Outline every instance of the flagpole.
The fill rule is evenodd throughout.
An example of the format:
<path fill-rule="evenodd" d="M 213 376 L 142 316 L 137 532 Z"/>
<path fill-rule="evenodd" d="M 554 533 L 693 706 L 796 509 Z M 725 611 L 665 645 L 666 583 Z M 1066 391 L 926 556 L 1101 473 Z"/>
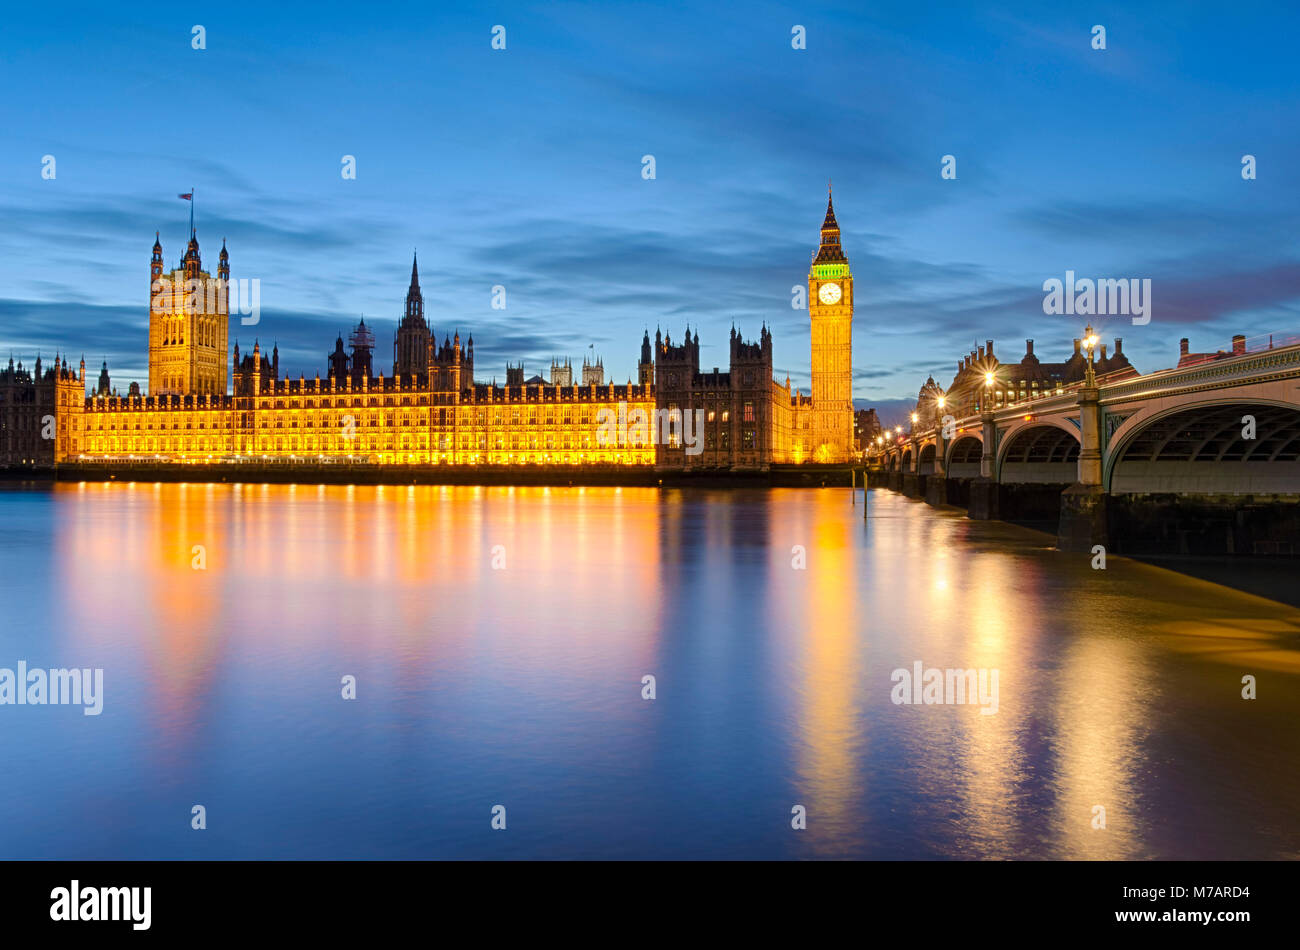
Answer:
<path fill-rule="evenodd" d="M 190 219 L 191 237 L 194 237 L 194 189 L 192 185 L 190 203 Z"/>

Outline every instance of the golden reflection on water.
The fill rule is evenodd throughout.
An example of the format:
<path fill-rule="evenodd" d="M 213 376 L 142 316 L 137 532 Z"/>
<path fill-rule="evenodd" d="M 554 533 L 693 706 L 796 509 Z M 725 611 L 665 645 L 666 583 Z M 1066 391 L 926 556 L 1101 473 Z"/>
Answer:
<path fill-rule="evenodd" d="M 1055 714 L 1059 748 L 1055 821 L 1060 837 L 1059 856 L 1080 859 L 1125 859 L 1141 856 L 1141 837 L 1134 825 L 1142 792 L 1138 775 L 1144 766 L 1142 750 L 1152 678 L 1140 652 L 1131 641 L 1101 639 L 1099 629 L 1096 637 L 1080 638 L 1069 644 L 1055 696 Z"/>
<path fill-rule="evenodd" d="M 150 638 L 138 646 L 154 707 L 149 723 L 158 733 L 162 758 L 181 757 L 227 653 L 256 638 L 258 652 L 269 650 L 287 661 L 321 649 L 323 639 L 343 649 L 368 648 L 377 656 L 395 652 L 397 676 L 410 672 L 401 661 L 419 658 L 450 669 L 471 666 L 482 637 L 501 641 L 537 682 L 572 680 L 569 653 L 601 653 L 612 639 L 631 657 L 626 675 L 638 677 L 653 664 L 659 626 L 658 505 L 645 503 L 651 489 L 526 488 L 82 483 L 56 486 L 65 522 L 76 530 L 61 536 L 61 563 L 71 625 L 86 642 L 111 650 L 139 636 Z M 602 603 L 639 619 L 634 630 L 610 630 Z M 196 546 L 202 547 L 207 569 L 196 570 Z M 488 677 L 501 667 L 486 666 L 477 672 Z"/>
<path fill-rule="evenodd" d="M 859 575 L 856 545 L 851 533 L 859 526 L 845 515 L 843 492 L 820 491 L 815 494 L 797 533 L 807 555 L 805 596 L 787 607 L 787 615 L 796 619 L 803 655 L 800 659 L 802 708 L 799 712 L 796 745 L 797 789 L 807 810 L 815 855 L 843 854 L 847 843 L 857 841 L 864 819 L 856 804 L 863 793 L 858 765 L 865 750 L 865 721 L 860 709 L 864 687 L 859 674 L 868 643 L 859 635 L 856 591 Z M 787 588 L 795 554 L 783 556 L 772 560 L 773 588 Z M 773 493 L 772 505 L 780 505 L 789 493 Z"/>
<path fill-rule="evenodd" d="M 198 767 L 196 732 L 221 730 L 231 703 L 258 704 L 285 668 L 365 663 L 367 676 L 395 683 L 403 714 L 419 723 L 434 692 L 457 717 L 492 724 L 481 741 L 501 743 L 502 755 L 557 756 L 581 770 L 594 747 L 618 735 L 617 754 L 635 759 L 647 741 L 672 752 L 700 735 L 725 744 L 723 729 L 753 729 L 724 704 L 701 718 L 668 703 L 651 715 L 637 697 L 640 676 L 682 660 L 702 682 L 748 670 L 791 796 L 808 809 L 809 830 L 794 855 L 1120 858 L 1177 855 L 1178 842 L 1157 837 L 1157 815 L 1181 809 L 1263 808 L 1278 826 L 1294 818 L 1294 796 L 1256 801 L 1249 782 L 1268 782 L 1268 762 L 1237 761 L 1243 739 L 1213 740 L 1187 733 L 1186 723 L 1240 714 L 1235 683 L 1244 668 L 1283 676 L 1267 685 L 1294 721 L 1300 610 L 1115 557 L 1104 573 L 1050 550 L 1021 531 L 873 491 L 869 519 L 838 490 L 775 490 L 757 496 L 694 495 L 646 489 L 106 484 L 58 485 L 55 545 L 63 590 L 62 621 L 88 652 L 131 651 L 141 659 L 142 724 L 155 762 L 182 776 Z M 926 667 L 998 670 L 998 712 L 983 716 L 977 706 L 893 705 L 891 672 L 919 661 Z M 1173 786 L 1162 742 L 1203 755 L 1209 769 L 1243 778 L 1226 789 Z M 742 603 L 760 605 L 755 630 L 731 623 Z M 1294 734 L 1278 729 L 1268 740 L 1294 753 Z M 1093 828 L 1094 806 L 1105 807 L 1106 829 Z M 806 570 L 793 567 L 794 545 L 804 546 Z M 573 709 L 603 724 L 593 735 Z M 197 544 L 204 549 L 207 570 L 194 570 Z"/>

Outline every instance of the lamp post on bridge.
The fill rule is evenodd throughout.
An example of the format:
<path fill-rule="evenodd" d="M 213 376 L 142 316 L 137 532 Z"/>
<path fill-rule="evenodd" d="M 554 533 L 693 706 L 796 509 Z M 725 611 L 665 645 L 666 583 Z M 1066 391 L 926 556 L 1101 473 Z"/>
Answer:
<path fill-rule="evenodd" d="M 914 411 L 910 416 L 910 425 L 905 442 L 910 453 L 910 463 L 908 468 L 902 472 L 901 491 L 904 496 L 914 498 L 920 495 L 919 484 L 920 480 L 918 442 L 916 427 L 918 420 L 918 414 Z M 899 429 L 901 439 L 901 426 Z"/>
<path fill-rule="evenodd" d="M 1108 535 L 1108 524 L 1100 442 L 1101 416 L 1098 385 L 1093 360 L 1098 339 L 1089 325 L 1085 331 L 1086 362 L 1084 381 L 1079 393 L 1080 427 L 1080 450 L 1078 460 L 1077 481 L 1062 493 L 1058 531 L 1058 550 L 1090 552 L 1095 545 L 1106 545 Z"/>
<path fill-rule="evenodd" d="M 934 432 L 934 460 L 931 472 L 926 475 L 924 490 L 924 496 L 927 503 L 935 507 L 947 504 L 948 499 L 946 465 L 946 445 L 944 435 L 943 411 L 946 400 L 943 391 L 936 387 L 932 399 L 932 407 L 928 413 Z"/>
<path fill-rule="evenodd" d="M 1086 329 L 1083 344 L 1086 351 L 1086 364 L 1084 384 L 1084 388 L 1097 388 L 1094 363 L 1094 352 L 1099 338 L 1093 333 L 1093 328 L 1089 325 Z"/>
<path fill-rule="evenodd" d="M 996 374 L 991 370 L 984 373 L 985 388 L 980 407 L 980 414 L 982 429 L 982 451 L 980 465 L 980 476 L 971 482 L 969 517 L 976 520 L 997 520 L 1000 515 L 1000 504 L 999 487 L 995 478 L 996 444 L 996 426 L 993 409 L 993 388 Z"/>
<path fill-rule="evenodd" d="M 1085 331 L 1086 365 L 1084 383 L 1080 393 L 1081 420 L 1080 435 L 1081 444 L 1078 467 L 1078 484 L 1100 489 L 1102 482 L 1100 439 L 1099 391 L 1094 366 L 1094 353 L 1099 338 L 1089 325 Z"/>

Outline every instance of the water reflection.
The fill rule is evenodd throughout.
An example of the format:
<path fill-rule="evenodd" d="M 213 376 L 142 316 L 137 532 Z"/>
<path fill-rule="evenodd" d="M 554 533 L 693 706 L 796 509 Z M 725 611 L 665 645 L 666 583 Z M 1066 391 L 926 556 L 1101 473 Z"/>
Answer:
<path fill-rule="evenodd" d="M 108 484 L 0 491 L 10 539 L 0 556 L 14 621 L 0 636 L 5 662 L 105 667 L 106 711 L 97 721 L 59 709 L 1 710 L 0 756 L 27 764 L 0 792 L 0 854 L 22 857 L 1268 857 L 1300 854 L 1300 748 L 1293 725 L 1300 701 L 1300 622 L 1296 609 L 1114 557 L 1104 573 L 1050 549 L 1040 536 L 873 491 L 867 519 L 842 490 L 704 492 L 650 489 Z M 924 667 L 999 671 L 998 713 L 984 716 L 977 705 L 894 705 L 892 671 Z M 212 800 L 223 818 L 198 842 L 187 832 L 189 803 Z M 509 805 L 510 837 L 484 838 L 490 804 Z M 1242 672 L 1261 677 L 1261 697 L 1253 706 L 1239 697 Z M 358 700 L 341 699 L 342 676 L 357 676 Z M 807 830 L 790 828 L 794 805 L 807 808 Z M 64 814 L 83 815 L 75 837 L 64 828 Z M 642 699 L 644 676 L 655 676 L 656 699 Z M 1106 808 L 1106 829 L 1093 828 L 1094 805 Z"/>

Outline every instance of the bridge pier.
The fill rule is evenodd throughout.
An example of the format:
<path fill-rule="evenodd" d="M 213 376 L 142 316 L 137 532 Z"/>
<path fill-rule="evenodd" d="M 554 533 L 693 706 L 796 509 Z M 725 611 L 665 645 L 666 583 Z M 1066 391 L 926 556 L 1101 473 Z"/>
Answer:
<path fill-rule="evenodd" d="M 1108 544 L 1106 493 L 1102 483 L 1102 466 L 1100 439 L 1101 421 L 1098 389 L 1092 377 L 1090 364 L 1087 384 L 1080 390 L 1080 452 L 1078 460 L 1078 481 L 1061 493 L 1057 550 L 1078 552 L 1089 551 L 1095 546 Z"/>
<path fill-rule="evenodd" d="M 920 482 L 920 476 L 914 472 L 903 472 L 901 478 L 901 492 L 905 497 L 912 498 L 916 498 L 921 495 Z"/>
<path fill-rule="evenodd" d="M 968 517 L 974 520 L 999 520 L 1001 515 L 1000 496 L 1000 485 L 991 479 L 982 476 L 970 481 L 970 499 L 968 513 Z"/>
<path fill-rule="evenodd" d="M 946 476 L 944 485 L 946 498 L 945 503 L 949 505 L 969 509 L 970 503 L 970 489 L 971 479 L 967 477 Z"/>
<path fill-rule="evenodd" d="M 924 495 L 926 503 L 936 507 L 947 505 L 947 479 L 941 474 L 933 474 L 926 478 Z"/>
<path fill-rule="evenodd" d="M 968 517 L 975 520 L 999 520 L 1001 513 L 999 486 L 995 477 L 996 451 L 997 432 L 993 412 L 987 409 L 981 413 L 982 437 L 982 451 L 980 463 L 980 476 L 972 481 L 970 487 L 970 502 Z"/>
<path fill-rule="evenodd" d="M 1061 493 L 1060 517 L 1058 529 L 1057 550 L 1075 552 L 1090 552 L 1095 545 L 1108 545 L 1107 493 L 1100 486 L 1090 486 L 1075 483 Z"/>

